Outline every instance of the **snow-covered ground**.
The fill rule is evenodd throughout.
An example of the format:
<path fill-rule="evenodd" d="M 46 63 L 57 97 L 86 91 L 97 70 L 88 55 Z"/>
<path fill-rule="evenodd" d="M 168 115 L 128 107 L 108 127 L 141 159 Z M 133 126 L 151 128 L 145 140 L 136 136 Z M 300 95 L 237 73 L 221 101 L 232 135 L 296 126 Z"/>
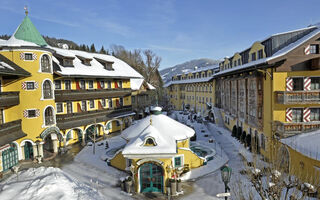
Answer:
<path fill-rule="evenodd" d="M 43 167 L 38 168 L 31 168 L 25 171 L 19 173 L 18 180 L 16 175 L 12 176 L 0 184 L 0 200 L 10 200 L 14 199 L 19 200 L 54 200 L 58 199 L 63 200 L 78 199 L 99 200 L 104 198 L 97 190 L 87 185 L 82 183 L 62 170 L 58 168 L 48 167 L 50 168 Z"/>

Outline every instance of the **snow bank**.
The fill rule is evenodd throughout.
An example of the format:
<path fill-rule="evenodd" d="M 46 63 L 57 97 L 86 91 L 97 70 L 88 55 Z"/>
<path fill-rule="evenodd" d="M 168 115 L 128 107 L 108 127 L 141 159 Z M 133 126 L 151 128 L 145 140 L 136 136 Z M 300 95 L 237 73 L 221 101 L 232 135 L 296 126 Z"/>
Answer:
<path fill-rule="evenodd" d="M 57 199 L 61 200 L 82 199 L 94 200 L 97 199 L 104 199 L 97 191 L 87 185 L 80 183 L 76 180 L 60 169 L 51 167 L 48 168 L 42 167 L 38 168 L 32 168 L 25 171 L 19 172 L 19 178 L 17 181 L 16 175 L 13 175 L 9 178 L 0 184 L 0 200 L 9 200 L 13 199 L 18 200 L 26 199 L 31 200 L 52 200 Z"/>

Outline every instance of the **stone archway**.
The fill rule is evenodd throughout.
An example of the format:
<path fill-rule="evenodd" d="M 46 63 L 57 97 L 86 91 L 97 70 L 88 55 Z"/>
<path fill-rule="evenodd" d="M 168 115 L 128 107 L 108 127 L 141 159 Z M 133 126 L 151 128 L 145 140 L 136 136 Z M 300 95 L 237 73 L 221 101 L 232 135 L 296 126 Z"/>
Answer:
<path fill-rule="evenodd" d="M 83 133 L 82 129 L 78 128 L 72 128 L 74 129 L 71 129 L 66 133 L 65 138 L 65 146 L 69 144 L 70 144 L 71 139 L 75 140 L 74 141 L 74 143 L 80 142 L 81 143 L 83 139 Z"/>
<path fill-rule="evenodd" d="M 120 134 L 122 133 L 123 127 L 122 122 L 123 124 L 122 120 L 115 118 L 116 119 L 112 119 L 107 122 L 104 128 L 105 128 L 106 135 L 107 134 L 111 133 L 110 132 L 111 129 L 112 131 L 112 122 L 117 121 L 120 125 Z"/>
<path fill-rule="evenodd" d="M 42 138 L 43 144 L 43 148 L 41 147 L 39 148 L 43 150 L 43 154 L 45 158 L 48 157 L 50 157 L 57 153 L 58 153 L 58 149 L 62 140 L 63 137 L 62 136 L 58 127 L 50 127 L 46 129 L 40 134 L 40 138 Z M 40 152 L 38 153 L 42 154 L 42 152 Z"/>
<path fill-rule="evenodd" d="M 26 141 L 23 148 L 24 148 L 24 154 L 25 160 L 33 160 L 34 156 L 33 147 L 32 143 L 28 141 Z"/>

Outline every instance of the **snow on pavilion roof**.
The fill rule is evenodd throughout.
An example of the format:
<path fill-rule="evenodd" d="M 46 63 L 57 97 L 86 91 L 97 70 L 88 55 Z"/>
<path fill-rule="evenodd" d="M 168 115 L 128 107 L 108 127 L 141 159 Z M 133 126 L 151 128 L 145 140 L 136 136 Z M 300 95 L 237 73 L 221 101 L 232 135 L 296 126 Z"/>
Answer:
<path fill-rule="evenodd" d="M 178 122 L 163 114 L 159 114 L 157 115 L 151 115 L 141 120 L 137 123 L 124 130 L 121 136 L 125 139 L 129 141 L 122 152 L 123 155 L 136 154 L 176 154 L 176 141 L 187 139 L 194 135 L 194 130 L 185 125 Z M 156 145 L 154 146 L 144 146 L 145 139 L 149 138 L 149 137 L 154 138 Z M 150 119 L 151 118 L 152 122 L 150 125 Z"/>

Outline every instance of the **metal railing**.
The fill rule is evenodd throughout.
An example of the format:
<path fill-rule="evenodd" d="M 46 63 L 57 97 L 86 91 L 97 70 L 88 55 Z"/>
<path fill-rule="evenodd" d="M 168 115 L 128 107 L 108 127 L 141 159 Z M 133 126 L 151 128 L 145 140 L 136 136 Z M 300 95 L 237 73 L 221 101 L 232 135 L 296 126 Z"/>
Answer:
<path fill-rule="evenodd" d="M 320 104 L 320 91 L 316 90 L 314 91 L 277 91 L 275 92 L 277 103 L 282 104 Z"/>
<path fill-rule="evenodd" d="M 19 104 L 19 92 L 0 92 L 0 107 L 7 107 L 17 105 Z"/>

